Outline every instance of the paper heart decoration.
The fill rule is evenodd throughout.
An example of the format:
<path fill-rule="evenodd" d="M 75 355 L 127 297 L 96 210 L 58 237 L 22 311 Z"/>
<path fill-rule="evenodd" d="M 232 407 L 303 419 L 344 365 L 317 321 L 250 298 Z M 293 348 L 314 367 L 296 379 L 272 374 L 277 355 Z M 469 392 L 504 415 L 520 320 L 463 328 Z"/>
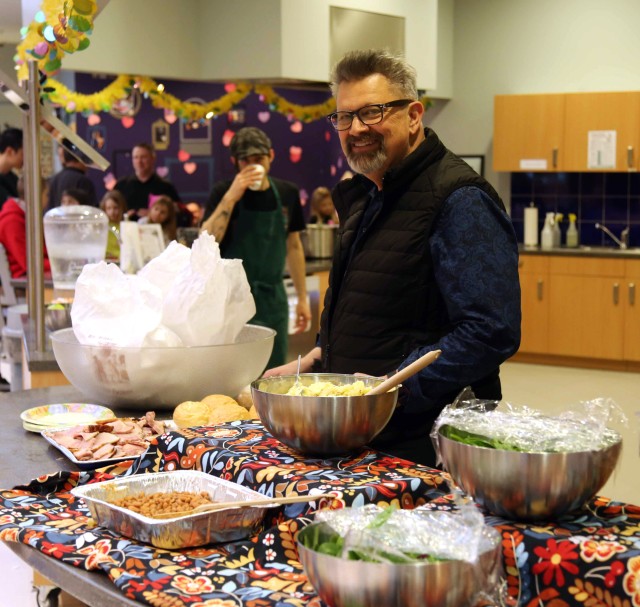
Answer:
<path fill-rule="evenodd" d="M 187 151 L 181 149 L 178 153 L 178 158 L 181 162 L 185 162 L 189 160 L 191 156 Z"/>
<path fill-rule="evenodd" d="M 111 173 L 108 173 L 104 176 L 103 181 L 105 188 L 109 191 L 111 191 L 114 187 L 115 186 L 117 181 L 113 173 L 109 172 Z"/>
<path fill-rule="evenodd" d="M 164 118 L 167 123 L 172 124 L 176 122 L 177 121 L 177 117 L 173 112 L 173 111 L 165 109 L 164 112 Z"/>
<path fill-rule="evenodd" d="M 87 121 L 88 125 L 93 126 L 100 124 L 101 120 L 100 116 L 96 114 L 92 114 L 88 117 Z"/>
<path fill-rule="evenodd" d="M 300 197 L 301 205 L 305 207 L 309 197 L 309 196 L 308 192 L 303 188 L 304 189 L 300 189 Z"/>
<path fill-rule="evenodd" d="M 194 173 L 197 169 L 197 164 L 194 162 L 188 162 L 183 165 L 183 167 L 185 172 L 190 175 Z"/>
<path fill-rule="evenodd" d="M 224 133 L 222 138 L 222 142 L 225 147 L 228 147 L 235 133 L 231 130 L 227 129 Z"/>
<path fill-rule="evenodd" d="M 169 175 L 169 169 L 170 168 L 162 166 L 164 167 L 159 167 L 155 170 L 160 177 L 165 178 Z"/>
<path fill-rule="evenodd" d="M 330 171 L 331 176 L 335 176 L 337 172 L 336 166 L 331 164 Z"/>
<path fill-rule="evenodd" d="M 298 146 L 291 146 L 289 149 L 289 155 L 291 162 L 296 163 L 300 161 L 301 160 L 302 152 L 302 148 Z"/>
<path fill-rule="evenodd" d="M 327 142 L 331 140 L 331 133 L 329 131 L 325 131 L 325 139 Z"/>
<path fill-rule="evenodd" d="M 343 164 L 343 157 L 341 156 L 339 156 L 337 160 L 337 166 L 338 168 L 342 168 Z"/>
<path fill-rule="evenodd" d="M 262 111 L 258 113 L 258 118 L 260 122 L 265 123 L 269 121 L 272 114 L 268 111 Z"/>
<path fill-rule="evenodd" d="M 225 83 L 224 89 L 227 93 L 231 93 L 235 91 L 236 89 L 236 84 L 232 83 L 227 83 L 226 85 Z"/>
<path fill-rule="evenodd" d="M 300 121 L 296 121 L 291 125 L 290 130 L 294 133 L 301 133 L 303 129 L 303 125 Z"/>
<path fill-rule="evenodd" d="M 134 125 L 135 121 L 133 117 L 123 117 L 121 120 L 123 127 L 127 129 L 132 127 Z"/>

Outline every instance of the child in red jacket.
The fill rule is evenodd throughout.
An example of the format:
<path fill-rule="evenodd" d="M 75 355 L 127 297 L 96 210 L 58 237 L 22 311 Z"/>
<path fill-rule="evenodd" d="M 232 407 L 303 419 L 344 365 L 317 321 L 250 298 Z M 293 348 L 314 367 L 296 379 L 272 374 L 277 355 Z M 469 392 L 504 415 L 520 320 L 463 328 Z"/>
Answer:
<path fill-rule="evenodd" d="M 5 248 L 11 272 L 13 278 L 25 276 L 27 272 L 26 216 L 26 209 L 25 202 L 19 198 L 8 198 L 0 211 L 0 242 Z M 51 272 L 50 263 L 45 250 L 43 268 L 44 272 Z M 18 185 L 19 193 L 23 196 L 21 180 Z"/>

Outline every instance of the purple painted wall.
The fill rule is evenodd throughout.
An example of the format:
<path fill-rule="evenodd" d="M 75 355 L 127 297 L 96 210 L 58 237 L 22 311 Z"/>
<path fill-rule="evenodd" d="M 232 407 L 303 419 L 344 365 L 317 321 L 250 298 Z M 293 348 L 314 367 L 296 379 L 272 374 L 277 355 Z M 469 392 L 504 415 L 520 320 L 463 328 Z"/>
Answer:
<path fill-rule="evenodd" d="M 299 186 L 303 200 L 309 197 L 314 188 L 321 186 L 333 187 L 348 168 L 341 151 L 337 135 L 325 119 L 293 126 L 296 120 L 272 110 L 253 92 L 234 109 L 238 111 L 219 116 L 210 121 L 210 141 L 206 141 L 207 129 L 203 127 L 189 130 L 179 120 L 168 126 L 169 142 L 168 148 L 157 152 L 159 173 L 172 181 L 178 190 L 184 202 L 194 201 L 204 204 L 215 181 L 234 177 L 234 171 L 225 141 L 225 131 L 236 131 L 244 126 L 256 126 L 264 130 L 272 140 L 276 156 L 270 173 L 274 176 L 292 181 Z M 78 134 L 93 144 L 112 164 L 106 173 L 90 170 L 90 176 L 95 183 L 99 198 L 106 192 L 105 181 L 109 181 L 110 173 L 117 179 L 132 172 L 129 153 L 135 143 L 153 141 L 153 123 L 164 118 L 164 110 L 154 108 L 149 99 L 142 98 L 139 110 L 132 120 L 122 120 L 107 113 L 99 113 L 100 124 L 92 124 L 97 117 L 88 118 L 78 113 L 76 126 Z M 197 98 L 208 101 L 221 97 L 225 92 L 222 84 L 162 80 L 165 90 L 181 100 Z M 294 104 L 303 105 L 321 104 L 329 98 L 329 92 L 295 89 L 276 89 L 279 94 Z M 112 78 L 76 73 L 76 90 L 81 93 L 90 94 L 101 90 L 111 82 Z M 201 148 L 186 161 L 179 157 L 179 151 L 194 143 L 195 139 Z M 300 161 L 293 161 L 291 147 L 301 149 Z M 244 123 L 237 120 L 238 115 L 244 113 Z"/>

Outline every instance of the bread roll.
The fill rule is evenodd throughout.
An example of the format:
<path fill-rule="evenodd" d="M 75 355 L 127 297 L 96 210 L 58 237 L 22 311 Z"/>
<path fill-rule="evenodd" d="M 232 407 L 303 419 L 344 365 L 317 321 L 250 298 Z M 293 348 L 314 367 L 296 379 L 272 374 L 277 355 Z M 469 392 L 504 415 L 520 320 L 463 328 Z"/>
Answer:
<path fill-rule="evenodd" d="M 220 394 L 212 394 L 203 398 L 202 402 L 206 403 L 210 408 L 221 405 L 225 404 L 229 404 L 238 405 L 238 402 L 232 398 L 228 396 Z"/>
<path fill-rule="evenodd" d="M 246 386 L 236 397 L 237 403 L 242 406 L 249 411 L 253 405 L 253 401 L 251 393 L 251 389 L 250 386 Z"/>
<path fill-rule="evenodd" d="M 209 411 L 209 425 L 214 425 L 220 423 L 249 419 L 249 414 L 247 410 L 239 405 L 226 402 L 216 406 Z"/>
<path fill-rule="evenodd" d="M 210 411 L 209 407 L 206 403 L 199 401 L 185 401 L 177 406 L 173 413 L 173 420 L 179 428 L 185 428 L 197 426 L 207 425 L 210 417 Z"/>

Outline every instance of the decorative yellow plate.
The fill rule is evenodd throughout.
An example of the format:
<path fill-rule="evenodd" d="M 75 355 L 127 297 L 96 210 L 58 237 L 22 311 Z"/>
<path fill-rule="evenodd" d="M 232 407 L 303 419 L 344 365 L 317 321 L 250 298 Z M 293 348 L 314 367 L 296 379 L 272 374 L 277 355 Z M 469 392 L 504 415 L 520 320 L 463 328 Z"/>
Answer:
<path fill-rule="evenodd" d="M 111 409 L 96 404 L 76 403 L 63 403 L 35 407 L 22 412 L 20 416 L 25 430 L 36 432 L 41 432 L 48 429 L 61 428 L 90 423 L 95 421 L 113 418 L 115 415 Z"/>

